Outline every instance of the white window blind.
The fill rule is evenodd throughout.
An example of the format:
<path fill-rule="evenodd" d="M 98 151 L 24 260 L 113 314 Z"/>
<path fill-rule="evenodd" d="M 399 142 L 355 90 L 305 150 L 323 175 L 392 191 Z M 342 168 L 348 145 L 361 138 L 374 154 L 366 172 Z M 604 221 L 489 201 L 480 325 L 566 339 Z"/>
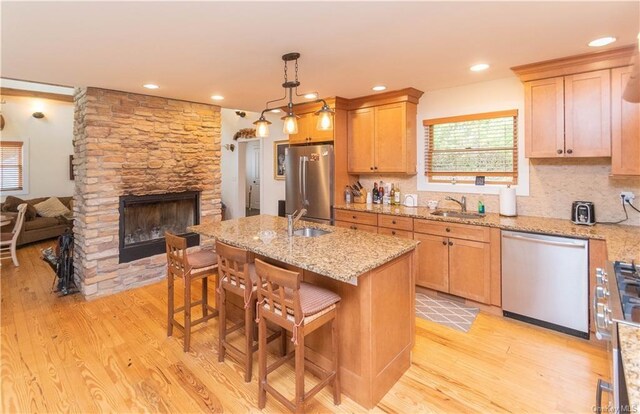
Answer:
<path fill-rule="evenodd" d="M 23 142 L 5 141 L 0 141 L 0 171 L 1 191 L 8 191 L 23 190 Z"/>
<path fill-rule="evenodd" d="M 476 176 L 485 176 L 485 182 L 489 184 L 516 184 L 518 175 L 517 126 L 517 110 L 504 111 L 425 120 L 423 124 L 425 129 L 426 150 L 425 159 L 425 172 L 431 182 L 463 183 L 474 182 Z"/>

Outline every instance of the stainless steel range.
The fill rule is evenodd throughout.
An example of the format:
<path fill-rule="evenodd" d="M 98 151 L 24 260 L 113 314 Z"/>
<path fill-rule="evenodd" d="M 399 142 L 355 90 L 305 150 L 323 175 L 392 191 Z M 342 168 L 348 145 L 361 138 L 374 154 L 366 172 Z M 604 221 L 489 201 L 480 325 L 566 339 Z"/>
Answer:
<path fill-rule="evenodd" d="M 595 292 L 593 298 L 593 311 L 596 335 L 598 339 L 607 341 L 611 359 L 611 383 L 598 380 L 596 395 L 596 408 L 599 412 L 608 411 L 612 408 L 619 412 L 631 412 L 626 389 L 618 336 L 618 324 L 628 324 L 640 328 L 640 267 L 632 263 L 617 262 L 608 265 L 606 269 L 597 268 Z M 602 395 L 603 391 L 611 392 L 613 398 L 609 408 L 602 407 Z"/>

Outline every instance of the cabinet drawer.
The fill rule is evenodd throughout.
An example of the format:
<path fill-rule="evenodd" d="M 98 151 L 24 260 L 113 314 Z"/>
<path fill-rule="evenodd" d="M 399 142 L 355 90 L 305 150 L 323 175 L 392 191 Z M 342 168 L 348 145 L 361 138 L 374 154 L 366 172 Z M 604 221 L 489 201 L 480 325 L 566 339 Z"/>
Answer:
<path fill-rule="evenodd" d="M 378 217 L 378 226 L 393 229 L 409 231 L 413 231 L 413 219 L 409 217 L 405 217 L 389 215 L 380 214 Z"/>
<path fill-rule="evenodd" d="M 377 214 L 375 213 L 362 212 L 346 210 L 341 210 L 335 209 L 335 221 L 345 221 L 353 223 L 363 224 L 373 226 L 377 226 L 378 221 Z"/>
<path fill-rule="evenodd" d="M 353 223 L 351 222 L 339 221 L 335 221 L 335 226 L 349 229 L 356 230 L 364 231 L 372 233 L 378 233 L 378 228 L 375 226 L 360 224 Z"/>
<path fill-rule="evenodd" d="M 485 242 L 490 242 L 490 227 L 478 226 L 454 223 L 444 223 L 427 220 L 416 219 L 414 222 L 414 230 L 415 232 L 469 240 Z"/>
<path fill-rule="evenodd" d="M 404 230 L 392 229 L 393 228 L 378 227 L 378 234 L 381 234 L 395 236 L 409 239 L 413 239 L 413 232 Z"/>

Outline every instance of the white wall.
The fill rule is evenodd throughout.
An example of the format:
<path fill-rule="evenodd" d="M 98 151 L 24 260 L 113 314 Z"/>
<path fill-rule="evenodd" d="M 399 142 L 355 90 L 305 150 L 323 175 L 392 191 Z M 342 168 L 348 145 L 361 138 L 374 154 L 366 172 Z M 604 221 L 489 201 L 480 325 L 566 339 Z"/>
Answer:
<path fill-rule="evenodd" d="M 74 182 L 69 179 L 69 156 L 73 154 L 73 136 L 74 104 L 69 102 L 27 97 L 2 96 L 6 102 L 1 108 L 5 121 L 5 127 L 0 133 L 0 138 L 4 141 L 24 141 L 25 183 L 24 191 L 2 193 L 2 201 L 8 195 L 12 194 L 24 199 L 28 199 L 48 196 L 71 196 L 74 192 Z M 36 109 L 44 113 L 45 117 L 41 119 L 34 118 L 32 114 Z"/>
<path fill-rule="evenodd" d="M 239 129 L 254 127 L 252 123 L 259 118 L 259 113 L 245 111 L 246 115 L 243 119 L 235 113 L 235 109 L 221 108 L 221 136 L 222 152 L 221 159 L 222 181 L 222 200 L 227 207 L 226 218 L 233 218 L 244 217 L 245 213 L 244 170 L 239 172 L 239 162 L 243 162 L 241 143 L 232 139 L 234 135 Z M 261 214 L 277 215 L 278 209 L 278 201 L 285 198 L 284 181 L 275 180 L 273 170 L 273 141 L 288 139 L 282 132 L 282 122 L 277 114 L 269 114 L 268 118 L 273 123 L 270 127 L 270 137 L 259 140 L 262 146 L 261 179 Z M 235 144 L 235 148 L 233 152 L 225 148 L 225 145 Z"/>

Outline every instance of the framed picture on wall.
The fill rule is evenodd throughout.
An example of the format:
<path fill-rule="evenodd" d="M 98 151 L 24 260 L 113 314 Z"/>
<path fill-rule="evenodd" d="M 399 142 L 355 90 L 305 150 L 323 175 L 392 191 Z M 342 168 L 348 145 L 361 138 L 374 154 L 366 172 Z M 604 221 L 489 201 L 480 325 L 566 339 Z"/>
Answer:
<path fill-rule="evenodd" d="M 281 141 L 274 141 L 274 179 L 279 180 L 285 180 L 285 150 L 288 146 L 288 140 L 283 140 Z"/>

